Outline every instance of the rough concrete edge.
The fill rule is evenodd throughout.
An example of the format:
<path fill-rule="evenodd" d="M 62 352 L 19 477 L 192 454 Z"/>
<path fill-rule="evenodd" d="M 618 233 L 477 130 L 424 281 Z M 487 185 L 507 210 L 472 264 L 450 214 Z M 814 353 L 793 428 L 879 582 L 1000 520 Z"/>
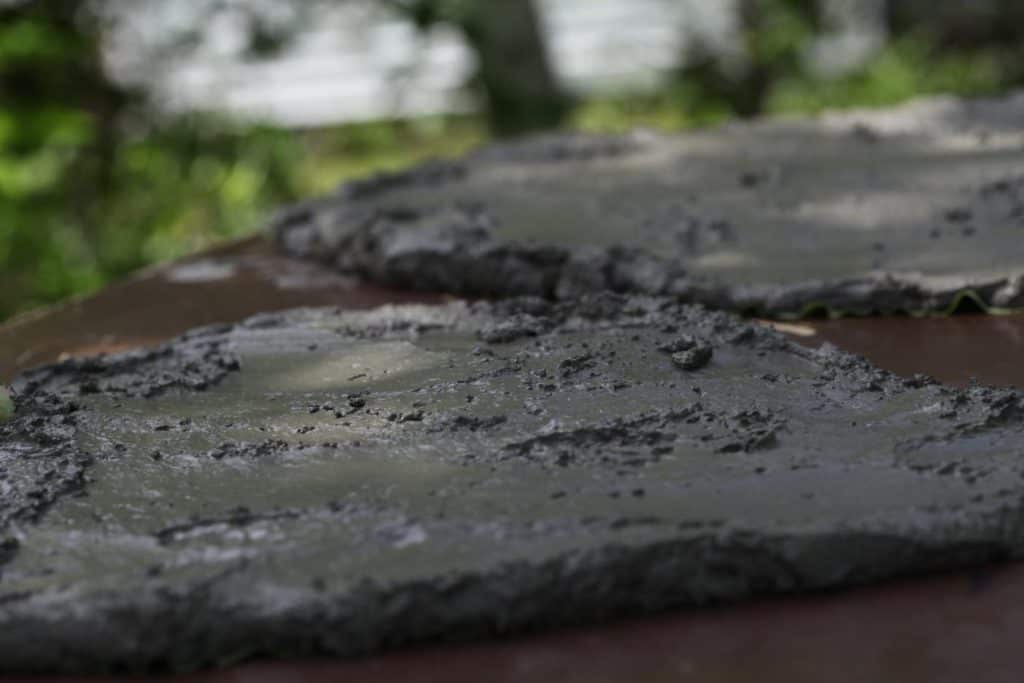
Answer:
<path fill-rule="evenodd" d="M 360 206 L 358 201 L 401 186 L 438 186 L 464 177 L 479 163 L 548 163 L 627 154 L 644 145 L 656 144 L 661 134 L 637 130 L 631 134 L 610 136 L 580 133 L 554 133 L 485 146 L 457 161 L 431 161 L 401 172 L 381 174 L 343 184 L 336 193 L 283 208 L 270 220 L 269 231 L 281 250 L 294 256 L 318 260 L 345 273 L 388 286 L 474 297 L 529 295 L 565 299 L 600 291 L 673 296 L 682 301 L 740 313 L 784 319 L 802 318 L 819 311 L 833 317 L 879 314 L 951 314 L 967 301 L 990 314 L 1024 309 L 1024 269 L 1010 276 L 949 284 L 949 278 L 931 278 L 914 273 L 888 272 L 861 278 L 825 281 L 815 280 L 786 285 L 728 286 L 711 279 L 689 277 L 679 265 L 632 248 L 616 247 L 573 251 L 555 246 L 522 244 L 494 239 L 485 224 L 467 233 L 460 224 L 451 225 L 442 247 L 424 242 L 419 252 L 407 250 L 398 261 L 383 251 L 386 241 L 379 239 L 379 222 L 394 218 L 386 212 Z M 729 123 L 717 129 L 768 130 L 778 126 L 824 125 L 836 129 L 876 128 L 886 134 L 911 134 L 906 118 L 923 125 L 923 135 L 955 127 L 955 120 L 981 110 L 1024 106 L 1024 90 L 1000 97 L 961 100 L 947 96 L 917 98 L 892 108 L 827 111 L 815 117 L 769 118 L 755 122 Z M 454 206 L 448 210 L 468 212 L 474 207 Z M 417 226 L 400 231 L 411 238 Z M 423 214 L 403 217 L 415 222 Z M 321 230 L 326 221 L 336 230 Z"/>
<path fill-rule="evenodd" d="M 508 564 L 456 581 L 442 577 L 410 586 L 364 583 L 348 594 L 328 596 L 315 591 L 275 596 L 276 607 L 267 611 L 259 585 L 240 592 L 230 584 L 236 568 L 207 581 L 173 592 L 144 595 L 141 610 L 127 610 L 111 595 L 95 594 L 70 610 L 60 594 L 8 597 L 0 611 L 0 674 L 111 674 L 186 671 L 264 657 L 285 658 L 321 655 L 351 656 L 418 643 L 476 639 L 495 635 L 592 622 L 613 617 L 648 614 L 676 607 L 720 602 L 727 595 L 742 597 L 847 586 L 906 575 L 961 568 L 1024 555 L 1024 509 L 1018 500 L 988 511 L 976 525 L 965 528 L 957 517 L 923 510 L 921 514 L 949 527 L 954 545 L 920 545 L 907 530 L 888 528 L 883 519 L 851 533 L 865 550 L 856 567 L 835 568 L 812 558 L 831 555 L 820 547 L 836 541 L 810 531 L 787 536 L 785 556 L 765 550 L 772 535 L 719 526 L 684 538 L 653 540 L 638 546 L 615 545 L 607 549 L 572 553 L 541 562 Z M 291 324 L 318 326 L 325 314 L 339 314 L 331 328 L 342 334 L 357 328 L 372 336 L 405 334 L 436 326 L 478 331 L 494 315 L 550 320 L 569 329 L 604 323 L 642 322 L 645 316 L 679 304 L 664 299 L 603 294 L 572 303 L 552 303 L 534 298 L 471 304 L 456 302 L 440 306 L 404 305 L 349 312 L 331 308 L 311 308 L 257 315 L 237 325 L 200 329 L 178 339 L 186 345 L 222 341 L 233 331 L 253 334 Z M 764 341 L 803 357 L 827 358 L 829 362 L 872 369 L 864 358 L 827 346 L 817 351 L 795 345 L 780 334 L 719 311 L 711 315 L 715 326 L 725 325 L 727 334 L 748 328 Z M 608 582 L 624 568 L 652 554 L 658 557 L 655 569 L 644 573 L 643 584 Z M 914 572 L 888 569 L 877 558 L 909 553 L 919 558 Z M 702 574 L 708 557 L 729 569 L 721 586 Z M 172 634 L 161 638 L 139 625 L 161 619 L 177 624 Z M 217 624 L 194 616 L 212 603 L 230 618 Z M 544 608 L 556 597 L 573 608 L 554 615 Z M 123 354 L 106 359 L 111 368 L 136 355 Z M 508 593 L 509 580 L 525 584 L 522 593 Z M 51 610 L 40 618 L 40 602 Z M 403 624 L 404 631 L 394 631 L 393 623 Z M 496 598 L 501 608 L 487 608 Z"/>
<path fill-rule="evenodd" d="M 838 540 L 811 533 L 787 538 L 785 555 L 766 551 L 768 536 L 718 530 L 683 539 L 653 541 L 637 548 L 620 545 L 556 557 L 538 564 L 512 563 L 460 579 L 438 577 L 411 585 L 389 586 L 366 581 L 348 595 L 326 596 L 312 592 L 284 597 L 269 611 L 261 602 L 261 587 L 253 586 L 241 600 L 230 584 L 232 572 L 173 594 L 148 594 L 140 611 L 129 611 L 107 596 L 95 596 L 72 611 L 55 609 L 42 619 L 37 606 L 13 602 L 0 611 L 0 674 L 112 674 L 185 672 L 213 666 L 222 667 L 253 659 L 360 655 L 415 644 L 476 640 L 501 635 L 598 622 L 617 617 L 648 615 L 679 607 L 718 604 L 731 594 L 734 601 L 753 596 L 861 585 L 883 579 L 957 569 L 1020 556 L 1020 506 L 996 536 L 950 525 L 958 537 L 953 547 L 922 545 L 906 535 L 867 530 Z M 864 549 L 860 564 L 840 573 L 809 558 L 827 556 L 829 543 L 857 543 Z M 910 573 L 879 569 L 879 558 L 908 553 L 923 557 L 920 570 Z M 219 623 L 195 618 L 195 612 L 209 609 L 212 602 L 229 618 Z M 158 620 L 177 625 L 161 638 L 139 625 Z M 709 557 L 727 570 L 714 580 L 703 574 Z M 650 567 L 638 584 L 631 565 Z M 560 607 L 556 615 L 548 608 L 556 598 Z M 608 577 L 628 576 L 631 581 L 617 582 Z M 513 595 L 509 583 L 521 586 Z"/>
<path fill-rule="evenodd" d="M 688 277 L 677 265 L 635 249 L 615 247 L 574 252 L 559 247 L 509 243 L 487 237 L 470 241 L 457 238 L 430 244 L 420 236 L 422 247 L 396 255 L 386 253 L 378 233 L 381 222 L 393 219 L 376 213 L 360 218 L 336 243 L 296 248 L 296 232 L 305 232 L 301 241 L 317 240 L 311 212 L 302 221 L 294 214 L 285 222 L 275 224 L 275 240 L 285 251 L 308 259 L 312 255 L 342 272 L 386 286 L 472 297 L 538 296 L 550 299 L 570 299 L 603 291 L 674 297 L 683 302 L 765 317 L 801 318 L 823 309 L 831 317 L 894 313 L 925 314 L 950 314 L 969 301 L 986 313 L 1024 309 L 1024 267 L 1013 276 L 951 284 L 948 278 L 930 278 L 911 273 L 888 273 L 869 277 L 831 281 L 812 281 L 780 286 L 725 286 L 705 278 Z M 459 231 L 459 223 L 434 226 Z M 403 231 L 410 238 L 420 228 L 413 226 Z M 466 207 L 450 207 L 456 211 L 467 211 Z"/>
<path fill-rule="evenodd" d="M 28 370 L 16 377 L 13 382 L 15 410 L 11 420 L 0 424 L 0 438 L 21 440 L 36 444 L 43 452 L 60 457 L 66 470 L 63 476 L 34 491 L 31 502 L 11 511 L 0 519 L 0 544 L 9 544 L 0 548 L 0 569 L 17 553 L 16 536 L 7 536 L 18 524 L 35 522 L 60 500 L 81 490 L 96 457 L 78 444 L 75 438 L 79 398 L 88 394 L 101 393 L 149 398 L 173 388 L 200 391 L 214 385 L 239 367 L 238 358 L 224 348 L 224 335 L 233 326 L 221 325 L 195 329 L 157 348 L 83 358 L 74 358 Z M 104 381 L 109 375 L 117 376 L 153 364 L 159 367 L 146 381 L 125 385 Z M 174 368 L 180 370 L 177 377 L 173 373 Z"/>

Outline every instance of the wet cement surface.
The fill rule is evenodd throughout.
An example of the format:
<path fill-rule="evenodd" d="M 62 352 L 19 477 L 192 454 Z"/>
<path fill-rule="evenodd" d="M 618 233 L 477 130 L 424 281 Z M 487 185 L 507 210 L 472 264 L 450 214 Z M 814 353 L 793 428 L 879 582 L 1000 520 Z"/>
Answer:
<path fill-rule="evenodd" d="M 366 179 L 343 186 L 336 195 L 285 210 L 274 225 L 279 243 L 293 255 L 315 259 L 373 282 L 410 289 L 474 296 L 530 295 L 570 299 L 583 293 L 606 290 L 671 295 L 713 307 L 773 316 L 793 316 L 819 310 L 841 313 L 950 311 L 967 296 L 986 308 L 1024 308 L 1024 95 L 989 101 L 927 100 L 889 110 L 843 113 L 815 119 L 735 124 L 715 130 L 674 137 L 643 133 L 620 137 L 553 135 L 483 149 L 459 162 L 435 162 L 406 173 Z"/>
<path fill-rule="evenodd" d="M 8 382 L 25 369 L 71 357 L 83 357 L 157 345 L 198 326 L 239 321 L 260 311 L 277 311 L 300 306 L 337 306 L 347 309 L 362 309 L 388 303 L 445 301 L 443 296 L 380 288 L 337 275 L 327 266 L 281 255 L 264 238 L 253 238 L 147 271 L 87 298 L 0 324 L 0 382 Z M 826 341 L 863 356 L 881 368 L 907 377 L 927 373 L 947 385 L 968 386 L 973 378 L 982 385 L 1024 387 L 1024 315 L 959 314 L 954 316 L 814 319 L 780 325 L 780 330 L 796 341 L 815 349 Z M 194 276 L 197 264 L 215 264 L 221 276 L 204 279 L 184 278 L 177 274 L 182 266 Z"/>
<path fill-rule="evenodd" d="M 1015 681 L 1023 663 L 1017 642 L 1024 623 L 1024 568 L 1011 563 L 992 573 L 943 576 L 829 594 L 808 594 L 715 609 L 682 609 L 660 618 L 552 632 L 529 638 L 509 637 L 473 646 L 442 647 L 349 661 L 259 663 L 181 679 L 200 682 L 301 680 L 404 681 L 529 681 L 559 679 L 589 681 L 719 680 L 724 681 L 861 680 L 898 681 Z M 183 262 L 214 262 L 231 269 L 227 277 L 197 281 L 168 276 L 177 264 L 149 271 L 87 299 L 0 327 L 0 382 L 31 365 L 55 360 L 59 356 L 112 351 L 140 344 L 155 345 L 196 325 L 238 320 L 258 310 L 287 308 L 304 302 L 357 307 L 406 293 L 382 292 L 338 278 L 329 287 L 330 270 L 277 255 L 258 239 L 208 252 Z M 879 366 L 905 376 L 921 372 L 964 387 L 974 375 L 982 384 L 1024 386 L 1024 316 L 957 315 L 952 317 L 809 320 L 783 327 L 792 338 L 815 349 L 825 340 L 864 355 Z"/>
<path fill-rule="evenodd" d="M 537 301 L 341 313 L 324 310 L 260 316 L 240 325 L 205 329 L 158 350 L 92 361 L 71 361 L 24 375 L 17 383 L 19 416 L 0 430 L 1 487 L 0 666 L 7 671 L 108 671 L 189 669 L 253 657 L 359 653 L 408 642 L 476 636 L 786 591 L 817 589 L 1019 556 L 1024 396 L 1012 390 L 943 388 L 923 378 L 897 378 L 830 347 L 813 352 L 760 327 L 664 301 L 605 298 L 559 307 Z"/>
<path fill-rule="evenodd" d="M 208 250 L 195 256 L 142 271 L 91 296 L 0 323 L 0 383 L 8 382 L 23 370 L 69 357 L 82 357 L 158 345 L 193 328 L 209 324 L 238 321 L 257 313 L 303 306 L 339 306 L 348 309 L 365 309 L 388 303 L 443 301 L 442 296 L 381 288 L 344 277 L 322 266 L 281 255 L 262 235 Z"/>

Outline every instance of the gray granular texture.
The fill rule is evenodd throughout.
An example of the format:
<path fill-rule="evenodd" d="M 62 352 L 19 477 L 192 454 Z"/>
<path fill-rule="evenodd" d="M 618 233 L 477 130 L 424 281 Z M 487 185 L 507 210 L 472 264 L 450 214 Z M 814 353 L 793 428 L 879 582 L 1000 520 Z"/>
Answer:
<path fill-rule="evenodd" d="M 272 226 L 278 241 L 289 253 L 326 262 L 341 270 L 387 285 L 475 296 L 527 295 L 565 299 L 600 291 L 669 295 L 721 309 L 787 316 L 824 308 L 833 312 L 949 311 L 968 295 L 985 308 L 1024 308 L 1024 94 L 997 100 L 928 99 L 893 109 L 734 125 L 679 137 L 642 133 L 618 137 L 557 134 L 486 148 L 460 161 L 430 163 L 408 172 L 347 183 L 335 195 L 284 210 Z"/>
<path fill-rule="evenodd" d="M 17 539 L 3 536 L 15 522 L 36 520 L 61 496 L 83 494 L 86 470 L 94 461 L 77 446 L 76 437 L 80 405 L 75 398 L 90 395 L 150 397 L 173 387 L 201 390 L 219 381 L 229 372 L 238 368 L 238 360 L 220 349 L 222 342 L 214 333 L 231 328 L 209 328 L 184 336 L 174 345 L 108 357 L 73 359 L 23 374 L 18 383 L 22 399 L 14 420 L 0 424 L 0 567 L 13 556 Z"/>
<path fill-rule="evenodd" d="M 43 368 L 17 381 L 17 415 L 0 427 L 0 673 L 181 671 L 257 657 L 358 654 L 418 641 L 469 638 L 773 593 L 822 589 L 1024 555 L 1024 394 L 1008 390 L 944 388 L 925 378 L 900 379 L 830 347 L 810 351 L 738 318 L 660 299 L 604 295 L 569 304 L 522 298 L 491 304 L 388 308 L 359 313 L 309 310 L 262 316 L 236 326 L 201 330 L 153 352 Z"/>

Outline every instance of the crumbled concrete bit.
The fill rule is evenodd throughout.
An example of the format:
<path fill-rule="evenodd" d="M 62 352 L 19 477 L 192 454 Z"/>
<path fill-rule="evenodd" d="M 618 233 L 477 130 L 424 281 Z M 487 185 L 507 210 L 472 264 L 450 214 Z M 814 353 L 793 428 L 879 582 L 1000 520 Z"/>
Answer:
<path fill-rule="evenodd" d="M 315 309 L 260 316 L 238 326 L 198 331 L 155 352 L 43 368 L 16 381 L 17 417 L 0 426 L 0 672 L 110 672 L 187 670 L 250 658 L 363 653 L 410 642 L 467 638 L 780 592 L 821 589 L 1024 555 L 1024 394 L 1007 390 L 945 388 L 926 378 L 901 379 L 831 347 L 811 351 L 729 315 L 658 299 L 602 296 L 568 304 L 521 298 L 490 304 L 387 308 L 357 314 Z M 691 363 L 675 357 L 697 351 Z"/>
<path fill-rule="evenodd" d="M 985 307 L 1024 309 L 1024 98 L 1024 94 L 996 101 L 924 100 L 895 109 L 726 126 L 715 130 L 674 137 L 645 133 L 616 137 L 555 134 L 484 149 L 458 162 L 434 162 L 405 173 L 379 176 L 344 185 L 336 195 L 284 210 L 273 224 L 276 239 L 289 253 L 333 264 L 337 269 L 388 285 L 474 296 L 527 295 L 566 299 L 599 291 L 670 295 L 716 308 L 780 316 L 804 314 L 823 308 L 836 313 L 952 310 L 966 294 Z"/>

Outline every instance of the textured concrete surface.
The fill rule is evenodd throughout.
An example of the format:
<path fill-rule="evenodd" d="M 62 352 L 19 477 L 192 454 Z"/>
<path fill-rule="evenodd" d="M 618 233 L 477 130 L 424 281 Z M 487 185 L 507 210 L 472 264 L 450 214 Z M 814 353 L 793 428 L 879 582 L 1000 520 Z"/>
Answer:
<path fill-rule="evenodd" d="M 444 295 L 383 289 L 339 275 L 326 265 L 282 255 L 260 236 L 147 271 L 87 298 L 10 320 L 0 325 L 0 383 L 6 383 L 26 369 L 68 358 L 118 352 L 163 343 L 195 327 L 215 323 L 238 322 L 258 312 L 278 311 L 301 306 L 336 306 L 349 310 L 372 308 L 387 303 L 439 303 L 448 300 Z M 1024 388 L 1024 311 L 1013 315 L 960 314 L 953 316 L 883 316 L 805 319 L 796 323 L 767 322 L 802 344 L 817 347 L 826 341 L 867 358 L 876 366 L 904 376 L 927 374 L 946 384 L 965 387 L 972 383 Z M 177 274 L 181 266 L 194 273 L 195 262 L 214 263 L 231 275 L 223 279 L 183 281 Z"/>
<path fill-rule="evenodd" d="M 105 671 L 191 669 L 254 657 L 360 653 L 414 641 L 463 638 L 746 597 L 755 594 L 824 588 L 1020 556 L 1024 395 L 1012 390 L 943 388 L 923 378 L 899 379 L 830 347 L 811 351 L 736 318 L 657 300 L 603 297 L 569 305 L 522 300 L 496 304 L 387 308 L 361 314 L 316 310 L 258 316 L 243 324 L 199 330 L 158 350 L 49 366 L 17 380 L 17 417 L 0 429 L 0 671 Z"/>
<path fill-rule="evenodd" d="M 81 357 L 157 345 L 199 326 L 227 322 L 237 322 L 254 314 L 303 306 L 337 306 L 347 309 L 366 309 L 389 303 L 431 303 L 444 300 L 439 295 L 380 288 L 337 273 L 321 265 L 282 255 L 263 235 L 224 245 L 177 261 L 149 268 L 89 296 L 22 315 L 0 323 L 0 383 L 6 383 L 26 369 L 71 357 Z"/>
<path fill-rule="evenodd" d="M 317 259 L 380 284 L 469 295 L 529 295 L 564 298 L 601 290 L 672 295 L 714 307 L 777 316 L 798 315 L 822 309 L 835 313 L 948 311 L 969 295 L 984 307 L 1024 309 L 1024 93 L 996 101 L 924 100 L 888 110 L 842 113 L 819 118 L 736 124 L 679 137 L 642 133 L 619 137 L 554 135 L 486 148 L 460 161 L 431 163 L 402 174 L 380 176 L 347 184 L 335 195 L 285 210 L 274 223 L 275 238 L 292 254 Z"/>
<path fill-rule="evenodd" d="M 558 681 L 565 683 L 781 683 L 828 681 L 832 683 L 1018 683 L 1024 659 L 1018 644 L 1024 616 L 1024 572 L 1019 564 L 955 575 L 892 582 L 843 591 L 751 601 L 712 609 L 680 609 L 672 614 L 469 644 L 425 648 L 354 660 L 252 663 L 230 671 L 202 674 L 176 679 L 175 683 L 329 683 L 527 683 Z M 92 680 L 60 683 L 99 683 Z"/>

